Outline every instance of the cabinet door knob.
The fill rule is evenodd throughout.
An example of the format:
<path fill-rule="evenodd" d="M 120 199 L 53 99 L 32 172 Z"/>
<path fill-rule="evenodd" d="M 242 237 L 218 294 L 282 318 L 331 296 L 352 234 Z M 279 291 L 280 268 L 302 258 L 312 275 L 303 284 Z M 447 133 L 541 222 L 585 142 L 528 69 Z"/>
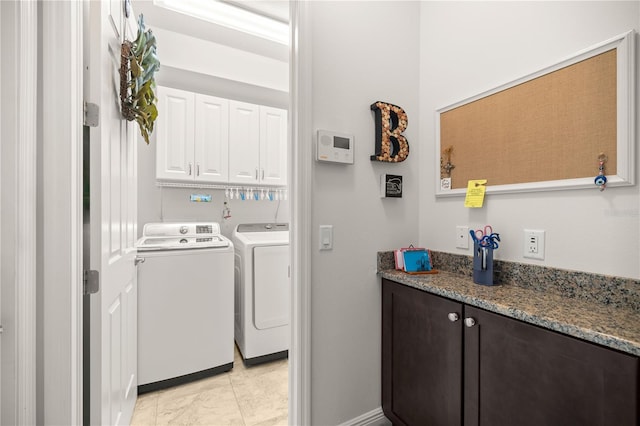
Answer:
<path fill-rule="evenodd" d="M 192 164 L 190 163 L 188 163 L 188 175 L 191 176 L 192 174 Z"/>
<path fill-rule="evenodd" d="M 476 324 L 476 320 L 475 319 L 471 317 L 466 317 L 468 318 L 465 318 L 464 322 L 467 327 L 472 327 Z"/>
<path fill-rule="evenodd" d="M 459 320 L 459 314 L 455 312 L 450 312 L 452 313 L 448 313 L 448 318 L 451 322 L 455 322 Z"/>
<path fill-rule="evenodd" d="M 200 176 L 200 164 L 198 163 L 196 163 L 196 176 Z"/>

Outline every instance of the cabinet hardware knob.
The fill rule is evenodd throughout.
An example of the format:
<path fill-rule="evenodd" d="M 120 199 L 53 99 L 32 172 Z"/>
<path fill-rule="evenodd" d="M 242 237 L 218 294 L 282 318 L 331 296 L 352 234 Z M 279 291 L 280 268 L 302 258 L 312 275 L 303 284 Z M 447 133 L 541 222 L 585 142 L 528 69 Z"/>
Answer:
<path fill-rule="evenodd" d="M 471 317 L 466 317 L 468 318 L 465 318 L 464 322 L 467 327 L 472 327 L 476 324 L 476 320 L 475 319 Z"/>
<path fill-rule="evenodd" d="M 196 163 L 196 176 L 200 176 L 200 164 L 198 163 Z"/>
<path fill-rule="evenodd" d="M 134 260 L 134 265 L 136 266 L 140 264 L 145 262 L 147 258 L 136 256 Z"/>
<path fill-rule="evenodd" d="M 451 322 L 455 322 L 459 320 L 459 314 L 455 312 L 450 312 L 452 313 L 448 313 L 448 318 Z"/>
<path fill-rule="evenodd" d="M 192 174 L 192 164 L 190 163 L 188 163 L 188 175 L 191 176 Z"/>

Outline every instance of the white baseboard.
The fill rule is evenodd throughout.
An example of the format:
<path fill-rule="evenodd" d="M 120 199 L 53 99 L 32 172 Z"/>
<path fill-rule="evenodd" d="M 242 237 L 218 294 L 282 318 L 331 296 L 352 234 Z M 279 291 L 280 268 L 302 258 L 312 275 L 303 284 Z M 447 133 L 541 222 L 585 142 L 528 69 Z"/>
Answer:
<path fill-rule="evenodd" d="M 384 415 L 381 406 L 375 409 L 343 423 L 338 426 L 384 426 L 391 425 L 391 422 Z"/>

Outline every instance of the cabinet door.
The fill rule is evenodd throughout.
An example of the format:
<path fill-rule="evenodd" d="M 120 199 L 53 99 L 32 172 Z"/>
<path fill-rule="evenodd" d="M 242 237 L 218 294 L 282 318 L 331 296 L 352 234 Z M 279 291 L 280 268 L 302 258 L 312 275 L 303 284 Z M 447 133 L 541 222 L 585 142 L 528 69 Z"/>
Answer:
<path fill-rule="evenodd" d="M 272 185 L 286 185 L 287 181 L 287 142 L 288 138 L 287 127 L 287 111 L 275 108 L 260 106 L 260 179 L 261 183 Z"/>
<path fill-rule="evenodd" d="M 195 155 L 195 180 L 202 182 L 228 182 L 228 140 L 229 100 L 205 95 L 195 94 L 195 110 L 196 114 L 195 127 L 195 143 L 194 147 Z"/>
<path fill-rule="evenodd" d="M 476 325 L 465 329 L 465 374 L 464 419 L 465 425 L 520 426 L 563 425 L 638 426 L 639 377 L 638 358 L 592 344 L 512 319 L 470 307 L 465 307 L 465 316 L 476 319 Z"/>
<path fill-rule="evenodd" d="M 259 153 L 259 107 L 256 105 L 235 101 L 230 101 L 229 108 L 229 183 L 248 184 L 258 183 Z"/>
<path fill-rule="evenodd" d="M 194 93 L 166 87 L 158 87 L 158 110 L 156 148 L 156 178 L 161 179 L 167 179 L 179 181 L 192 181 L 194 177 Z"/>
<path fill-rule="evenodd" d="M 462 317 L 462 304 L 384 279 L 382 285 L 382 405 L 385 415 L 396 425 L 420 426 L 425 425 L 460 425 L 462 410 L 461 402 L 462 388 L 462 321 L 449 321 L 448 314 L 454 313 Z"/>

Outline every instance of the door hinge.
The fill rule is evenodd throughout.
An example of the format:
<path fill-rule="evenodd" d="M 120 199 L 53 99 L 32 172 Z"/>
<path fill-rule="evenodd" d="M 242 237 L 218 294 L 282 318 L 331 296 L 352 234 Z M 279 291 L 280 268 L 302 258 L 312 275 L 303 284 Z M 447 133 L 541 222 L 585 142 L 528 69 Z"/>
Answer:
<path fill-rule="evenodd" d="M 100 287 L 99 275 L 99 271 L 93 270 L 84 270 L 83 290 L 85 295 L 94 294 L 98 292 Z"/>
<path fill-rule="evenodd" d="M 98 127 L 99 123 L 99 106 L 96 104 L 88 102 L 84 102 L 84 110 L 83 125 L 90 127 Z"/>

